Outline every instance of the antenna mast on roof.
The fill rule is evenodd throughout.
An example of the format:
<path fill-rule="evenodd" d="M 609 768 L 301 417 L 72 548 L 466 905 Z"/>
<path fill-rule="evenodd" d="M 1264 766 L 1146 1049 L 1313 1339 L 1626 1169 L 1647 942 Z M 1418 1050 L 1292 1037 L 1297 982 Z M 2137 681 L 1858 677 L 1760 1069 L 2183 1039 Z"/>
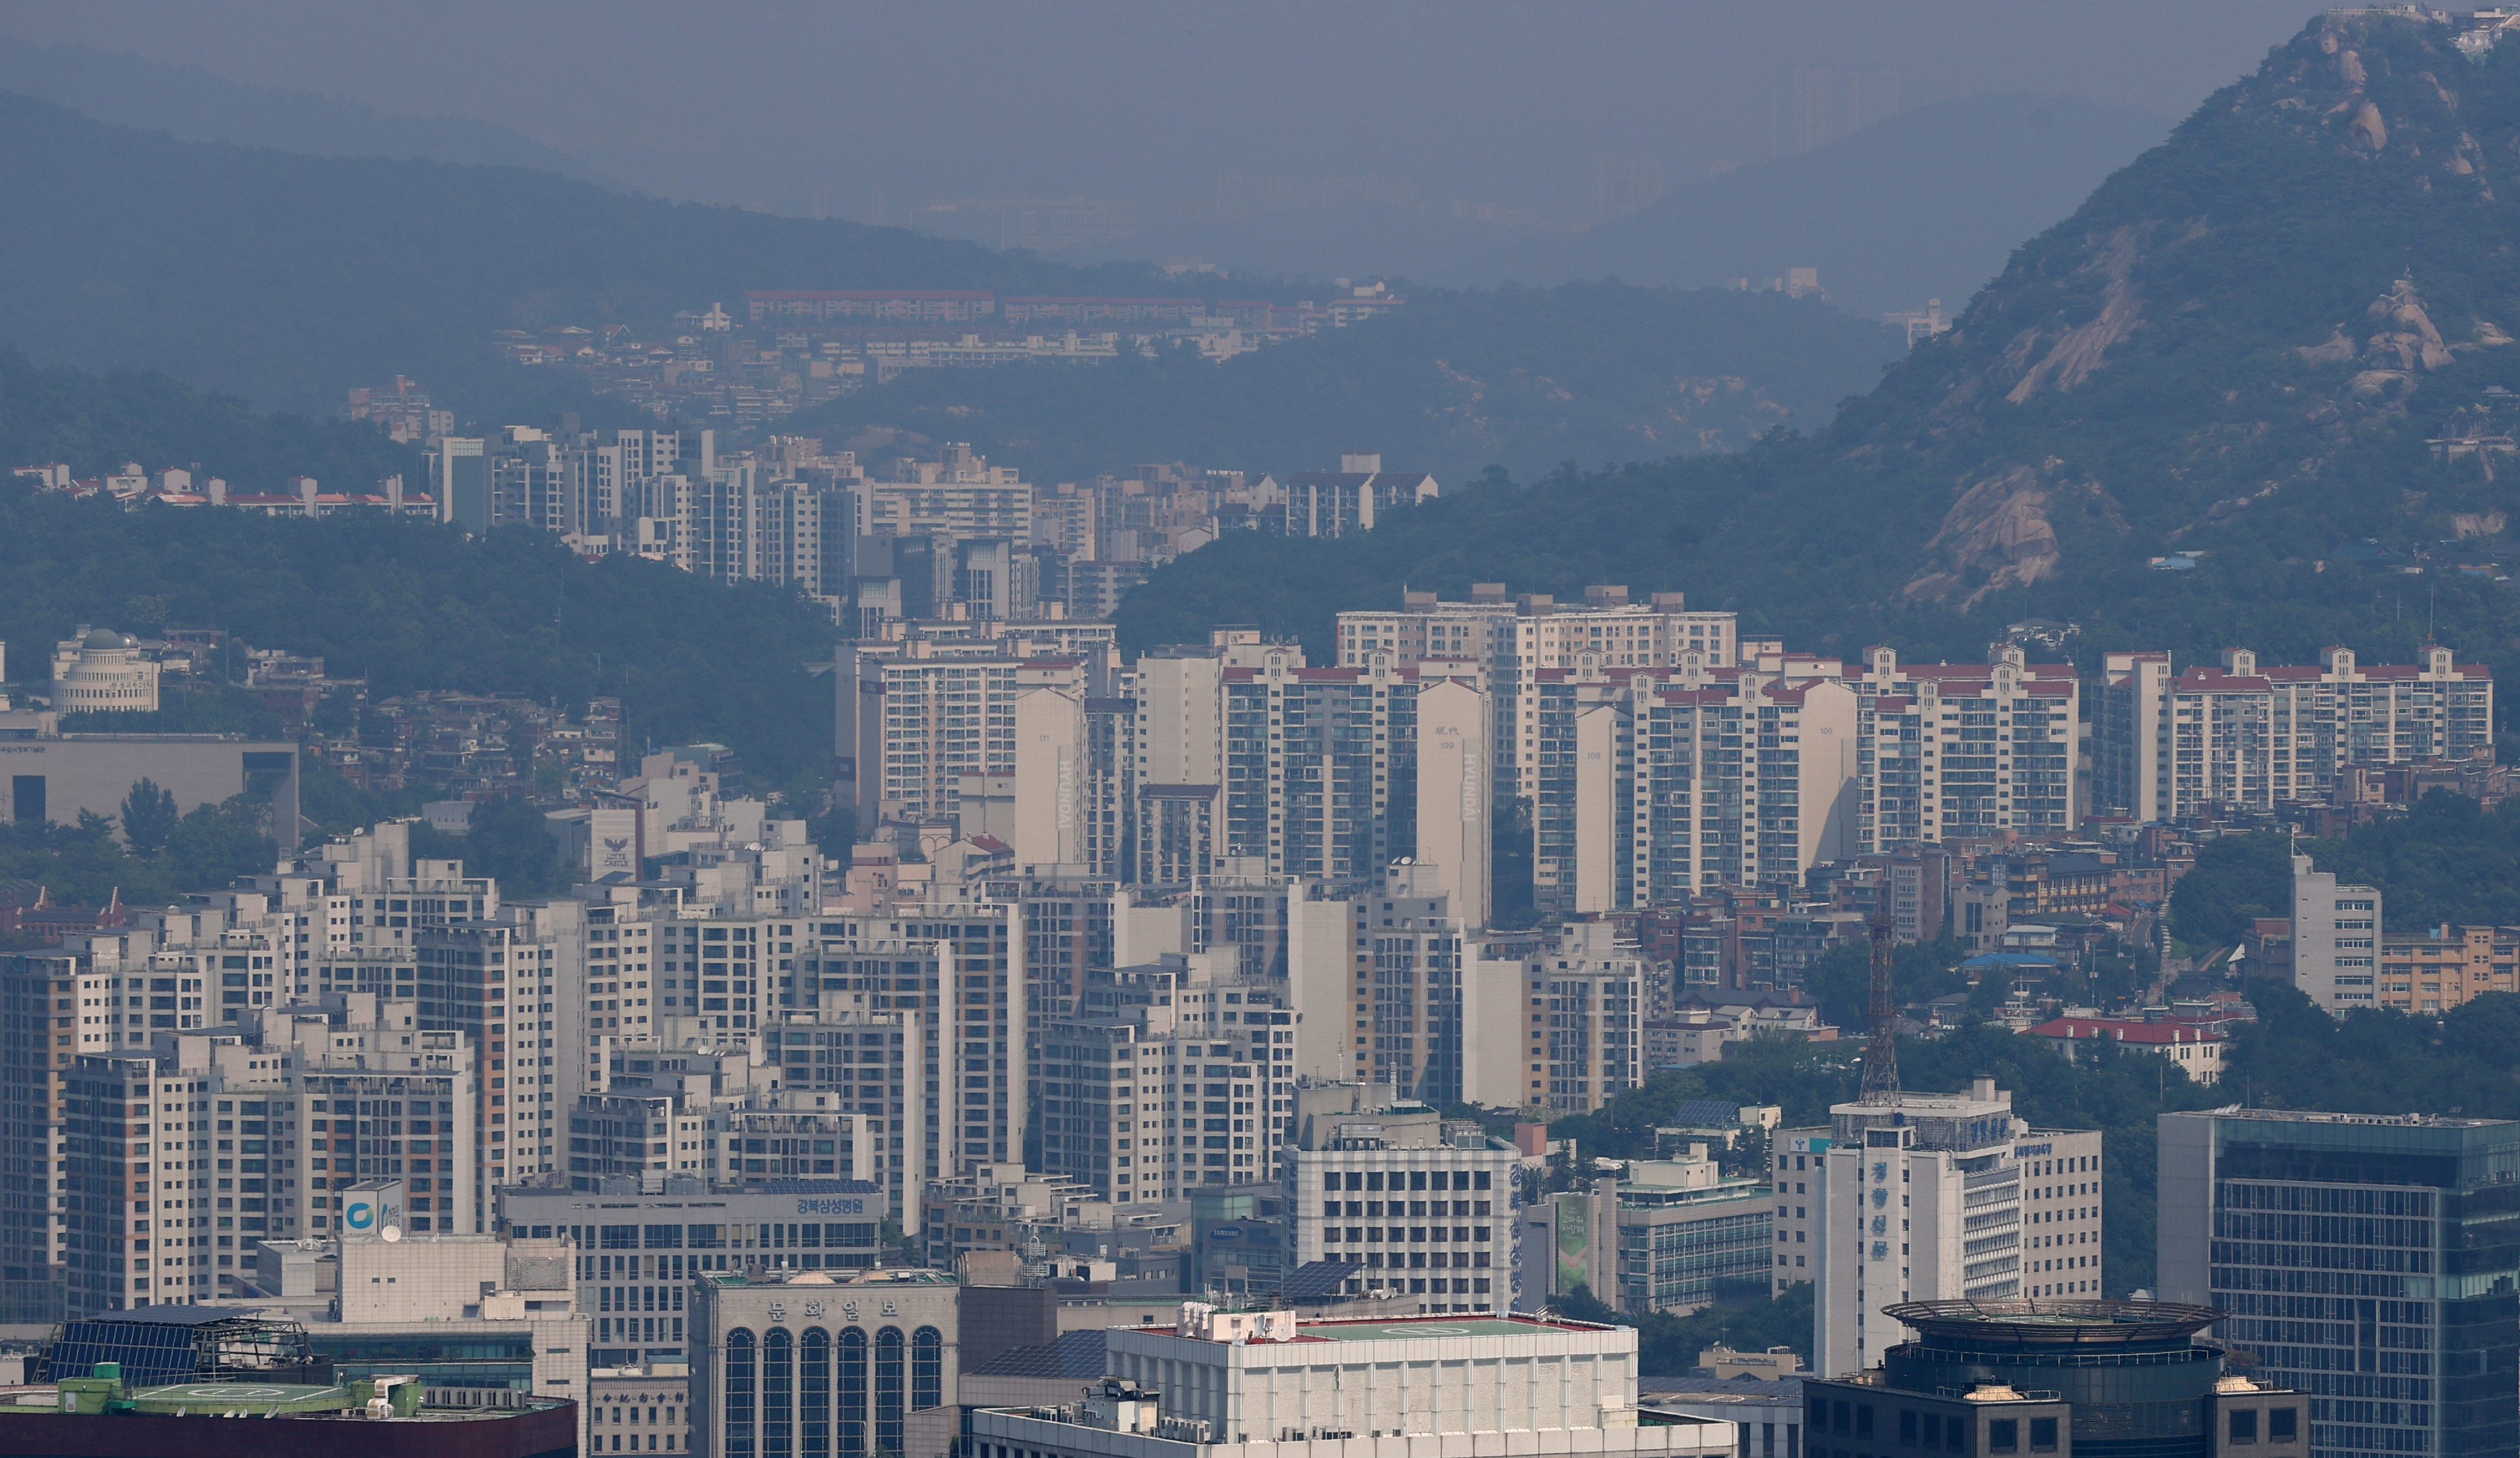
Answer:
<path fill-rule="evenodd" d="M 1869 1038 L 1865 1059 L 1860 1103 L 1870 1105 L 1896 1104 L 1901 1090 L 1896 1052 L 1895 1023 L 1891 988 L 1891 950 L 1892 924 L 1886 908 L 1880 908 L 1869 919 L 1869 992 L 1868 1014 Z"/>

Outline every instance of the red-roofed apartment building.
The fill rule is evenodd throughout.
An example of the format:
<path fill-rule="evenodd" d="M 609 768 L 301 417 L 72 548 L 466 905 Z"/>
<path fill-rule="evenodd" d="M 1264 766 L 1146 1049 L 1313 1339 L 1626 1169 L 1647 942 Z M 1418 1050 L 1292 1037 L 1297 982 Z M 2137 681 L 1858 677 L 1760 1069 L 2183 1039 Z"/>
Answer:
<path fill-rule="evenodd" d="M 2260 667 L 2253 650 L 2227 648 L 2217 669 L 2194 666 L 2176 676 L 2166 651 L 2108 653 L 2094 727 L 2093 806 L 2100 814 L 2168 822 L 2212 806 L 2264 810 L 2278 802 L 2326 797 L 2345 766 L 2405 764 L 2439 759 L 2462 760 L 2492 754 L 2493 683 L 2485 665 L 2457 663 L 2452 649 L 2427 644 L 2418 665 L 2359 666 L 2351 649 L 2328 647 L 2316 667 Z"/>
<path fill-rule="evenodd" d="M 2218 1027 L 2180 1021 L 2150 1022 L 2063 1016 L 2028 1030 L 2030 1035 L 2048 1039 L 2069 1060 L 2078 1060 L 2104 1043 L 2159 1054 L 2186 1072 L 2196 1083 L 2214 1083 L 2220 1079 L 2225 1037 Z"/>

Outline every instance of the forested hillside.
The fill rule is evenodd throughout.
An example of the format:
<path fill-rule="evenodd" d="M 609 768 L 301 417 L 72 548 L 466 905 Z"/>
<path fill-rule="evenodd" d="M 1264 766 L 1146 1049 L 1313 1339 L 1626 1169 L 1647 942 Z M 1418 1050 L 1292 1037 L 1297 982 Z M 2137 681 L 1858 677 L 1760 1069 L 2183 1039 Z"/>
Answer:
<path fill-rule="evenodd" d="M 1568 461 L 1594 465 L 1739 449 L 1774 427 L 1818 428 L 1844 398 L 1868 390 L 1906 346 L 1902 333 L 1816 301 L 1714 289 L 1642 288 L 1611 283 L 1535 289 L 1420 293 L 1393 316 L 1217 363 L 1185 354 L 1098 365 L 916 371 L 785 421 L 781 426 L 845 442 L 878 426 L 932 440 L 963 440 L 1043 481 L 1072 480 L 1152 460 L 1282 472 L 1334 468 L 1341 452 L 1378 449 L 1388 465 L 1434 471 L 1448 492 L 1495 464 L 1526 480 Z"/>
<path fill-rule="evenodd" d="M 0 349 L 0 468 L 45 463 L 65 463 L 82 479 L 136 462 L 151 470 L 177 465 L 227 479 L 240 491 L 278 491 L 291 476 L 312 475 L 330 489 L 365 491 L 383 476 L 401 472 L 415 491 L 423 485 L 420 451 L 391 441 L 369 423 L 254 413 L 235 397 L 205 394 L 159 374 L 117 371 L 96 374 L 65 368 L 36 368 L 14 350 Z"/>
<path fill-rule="evenodd" d="M 107 123 L 14 93 L 0 92 L 0 345 L 17 345 L 39 362 L 154 370 L 270 408 L 331 411 L 347 388 L 412 375 L 466 414 L 495 416 L 519 381 L 496 361 L 489 334 L 502 327 L 664 320 L 671 313 L 762 287 L 975 287 L 1016 292 L 1150 292 L 1161 276 L 1134 264 L 1081 270 L 897 230 L 661 201 L 519 168 L 353 157 L 325 157 L 173 138 Z"/>
<path fill-rule="evenodd" d="M 1459 593 L 1473 579 L 1564 593 L 1595 580 L 1680 591 L 1808 647 L 1849 651 L 1879 640 L 1941 655 L 1973 655 L 2009 621 L 2031 613 L 2080 622 L 2084 651 L 2137 643 L 2198 654 L 2242 641 L 2280 661 L 2336 641 L 2399 659 L 2426 633 L 2508 667 L 2520 618 L 2503 576 L 2519 553 L 2520 477 L 2497 444 L 2436 457 L 2428 440 L 2508 437 L 2520 372 L 2520 278 L 2501 262 L 2520 240 L 2520 46 L 2464 57 L 2444 25 L 2364 12 L 2322 17 L 2100 188 L 2073 217 L 2024 245 L 1944 337 L 1918 349 L 1823 429 L 1732 457 L 1558 475 L 1531 490 L 1464 493 L 1365 541 L 1231 544 L 1194 554 L 1160 572 L 1128 605 L 1126 633 L 1136 642 L 1175 640 L 1224 620 L 1317 636 L 1338 606 L 1396 604 L 1403 585 Z M 2149 559 L 2199 552 L 2193 571 L 2150 570 Z"/>
<path fill-rule="evenodd" d="M 719 740 L 739 750 L 764 785 L 789 792 L 802 812 L 816 809 L 829 779 L 832 715 L 829 680 L 808 673 L 832 658 L 829 613 L 768 584 L 729 587 L 646 559 L 615 557 L 588 563 L 547 533 L 522 527 L 470 539 L 449 525 L 348 514 L 306 520 L 217 509 L 154 508 L 137 512 L 0 484 L 0 641 L 17 646 L 21 665 L 82 621 L 143 634 L 167 626 L 225 628 L 253 645 L 324 655 L 331 676 L 367 679 L 372 700 L 427 687 L 515 693 L 573 707 L 598 694 L 622 697 L 632 744 Z"/>

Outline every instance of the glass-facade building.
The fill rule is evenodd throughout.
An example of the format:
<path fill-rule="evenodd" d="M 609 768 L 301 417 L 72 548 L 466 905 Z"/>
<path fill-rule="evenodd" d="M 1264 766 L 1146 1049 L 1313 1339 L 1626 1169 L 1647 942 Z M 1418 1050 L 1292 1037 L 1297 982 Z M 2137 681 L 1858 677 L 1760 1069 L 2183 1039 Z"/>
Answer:
<path fill-rule="evenodd" d="M 2228 1313 L 2214 1335 L 2254 1359 L 2258 1373 L 2311 1394 L 2312 1447 L 2324 1458 L 2420 1454 L 2450 1458 L 2520 1452 L 2520 1122 L 2228 1109 L 2160 1116 L 2159 1282 L 2162 1300 L 2211 1305 Z"/>

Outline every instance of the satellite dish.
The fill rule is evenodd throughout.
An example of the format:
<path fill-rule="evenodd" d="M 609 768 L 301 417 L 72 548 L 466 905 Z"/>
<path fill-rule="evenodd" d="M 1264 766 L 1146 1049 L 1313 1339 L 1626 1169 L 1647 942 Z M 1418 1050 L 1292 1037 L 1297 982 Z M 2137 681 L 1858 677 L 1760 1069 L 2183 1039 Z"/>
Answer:
<path fill-rule="evenodd" d="M 381 1238 L 384 1241 L 390 1243 L 399 1241 L 403 1235 L 403 1229 L 396 1225 L 385 1225 L 380 1232 Z"/>

